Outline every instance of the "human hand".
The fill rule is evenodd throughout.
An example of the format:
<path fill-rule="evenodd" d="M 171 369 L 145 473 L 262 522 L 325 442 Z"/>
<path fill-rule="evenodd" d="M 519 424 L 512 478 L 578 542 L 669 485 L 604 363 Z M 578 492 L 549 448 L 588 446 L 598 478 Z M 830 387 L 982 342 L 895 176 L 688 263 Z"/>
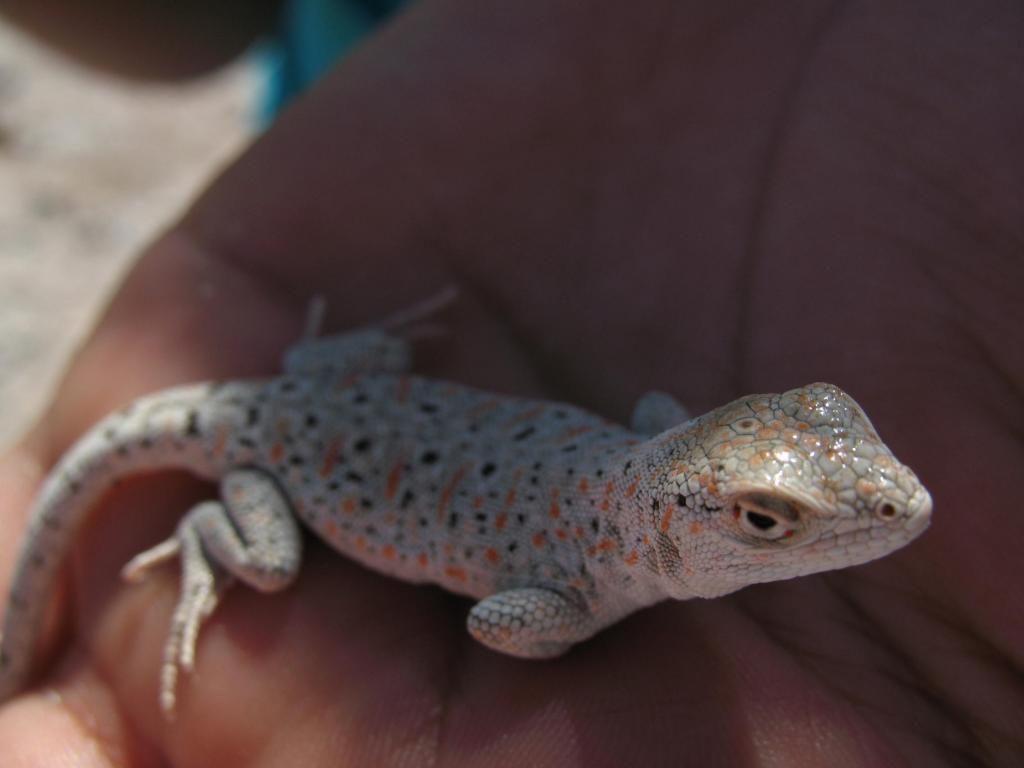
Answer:
<path fill-rule="evenodd" d="M 932 529 L 906 550 L 868 566 L 745 590 L 719 600 L 664 604 L 626 619 L 556 662 L 523 662 L 490 653 L 465 636 L 465 600 L 377 576 L 313 543 L 296 586 L 272 597 L 235 587 L 200 635 L 196 675 L 180 684 L 178 721 L 166 724 L 157 707 L 157 671 L 178 581 L 174 568 L 138 588 L 119 585 L 116 571 L 133 555 L 164 536 L 202 488 L 171 477 L 129 482 L 97 510 L 71 561 L 70 630 L 41 686 L 0 711 L 0 744 L 20 755 L 76 754 L 87 765 L 333 764 L 552 765 L 879 765 L 1012 764 L 1022 753 L 1024 614 L 1017 596 L 1024 528 L 1007 480 L 1021 461 L 1021 223 L 1024 218 L 1020 12 L 1007 6 L 922 3 L 920 10 L 808 3 L 788 15 L 762 4 L 519 4 L 422 2 L 340 68 L 249 151 L 139 263 L 75 364 L 45 421 L 0 467 L 1 560 L 14 558 L 13 520 L 21 520 L 46 466 L 89 424 L 133 396 L 178 382 L 270 373 L 314 292 L 327 295 L 332 329 L 368 322 L 454 281 L 464 298 L 446 317 L 452 336 L 423 348 L 421 371 L 501 391 L 569 399 L 622 420 L 641 391 L 665 388 L 698 412 L 750 391 L 776 391 L 815 380 L 834 380 L 861 402 L 898 456 L 916 469 L 936 500 Z"/>

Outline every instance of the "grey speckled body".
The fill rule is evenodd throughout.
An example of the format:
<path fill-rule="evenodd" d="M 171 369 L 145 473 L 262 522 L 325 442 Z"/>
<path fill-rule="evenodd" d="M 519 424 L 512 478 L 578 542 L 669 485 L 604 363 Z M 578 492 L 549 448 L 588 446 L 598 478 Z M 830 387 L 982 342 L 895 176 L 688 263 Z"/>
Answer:
<path fill-rule="evenodd" d="M 39 629 L 57 571 L 90 504 L 118 477 L 136 471 L 180 466 L 221 483 L 221 501 L 202 503 L 186 515 L 173 538 L 133 560 L 124 571 L 131 580 L 172 557 L 182 561 L 182 596 L 172 624 L 163 670 L 161 705 L 172 712 L 177 669 L 191 669 L 199 627 L 218 602 L 218 565 L 256 589 L 279 590 L 296 578 L 301 557 L 300 521 L 340 552 L 384 573 L 412 582 L 432 582 L 477 599 L 467 623 L 476 639 L 502 652 L 537 658 L 554 656 L 632 611 L 665 598 L 714 597 L 751 584 L 862 563 L 902 547 L 925 529 L 932 501 L 913 474 L 891 455 L 860 408 L 838 388 L 820 383 L 778 395 L 752 395 L 691 421 L 672 398 L 654 392 L 640 401 L 630 430 L 570 405 L 500 396 L 454 384 L 407 375 L 409 342 L 393 327 L 298 343 L 286 356 L 286 375 L 275 380 L 183 387 L 141 399 L 98 425 L 66 455 L 42 489 L 17 566 L 0 648 L 0 701 L 26 682 Z"/>

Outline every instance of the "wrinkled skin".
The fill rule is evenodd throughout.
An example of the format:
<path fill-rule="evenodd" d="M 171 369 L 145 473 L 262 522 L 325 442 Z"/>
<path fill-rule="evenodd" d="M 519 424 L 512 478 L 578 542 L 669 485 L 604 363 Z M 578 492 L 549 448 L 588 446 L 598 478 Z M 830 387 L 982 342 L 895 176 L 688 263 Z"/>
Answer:
<path fill-rule="evenodd" d="M 184 682 L 178 721 L 167 725 L 157 707 L 157 670 L 177 581 L 172 568 L 139 588 L 119 585 L 116 571 L 130 556 L 165 536 L 189 501 L 210 490 L 169 476 L 126 483 L 95 515 L 72 560 L 67 629 L 54 639 L 53 663 L 39 686 L 0 710 L 0 741 L 10 756 L 77 755 L 81 765 L 586 765 L 1012 765 L 1024 758 L 1024 613 L 1021 596 L 1024 520 L 1010 482 L 1021 465 L 1024 196 L 1024 9 L 1008 2 L 798 3 L 781 12 L 759 2 L 458 3 L 423 0 L 292 111 L 213 186 L 183 221 L 143 256 L 73 365 L 46 419 L 0 466 L 0 573 L 6 573 L 33 489 L 57 453 L 89 424 L 127 399 L 177 382 L 271 372 L 283 347 L 298 333 L 308 296 L 325 292 L 332 329 L 372 319 L 455 281 L 464 298 L 446 317 L 452 336 L 423 345 L 420 370 L 503 391 L 568 398 L 622 420 L 645 388 L 665 388 L 698 412 L 750 391 L 778 391 L 811 380 L 837 381 L 861 403 L 894 452 L 915 469 L 936 498 L 932 528 L 908 549 L 867 567 L 747 589 L 719 600 L 664 604 L 625 620 L 557 662 L 531 663 L 501 657 L 473 643 L 463 630 L 466 601 L 379 577 L 313 544 L 297 586 L 275 597 L 235 588 L 200 639 L 197 677 Z"/>

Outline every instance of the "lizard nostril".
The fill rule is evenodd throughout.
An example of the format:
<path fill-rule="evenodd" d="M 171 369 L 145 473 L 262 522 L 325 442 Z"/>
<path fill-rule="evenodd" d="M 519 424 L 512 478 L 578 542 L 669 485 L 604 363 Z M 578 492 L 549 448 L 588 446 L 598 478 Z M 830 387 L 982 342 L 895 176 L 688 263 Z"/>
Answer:
<path fill-rule="evenodd" d="M 876 513 L 881 519 L 888 520 L 892 520 L 897 516 L 898 512 L 895 506 L 889 502 L 885 502 L 876 509 Z"/>

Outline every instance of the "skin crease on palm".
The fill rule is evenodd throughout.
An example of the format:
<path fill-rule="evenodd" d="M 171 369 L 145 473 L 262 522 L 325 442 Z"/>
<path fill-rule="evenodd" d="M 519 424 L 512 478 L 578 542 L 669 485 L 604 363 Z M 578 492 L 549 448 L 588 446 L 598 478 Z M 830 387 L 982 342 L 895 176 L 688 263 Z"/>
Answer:
<path fill-rule="evenodd" d="M 297 335 L 309 296 L 326 294 L 331 329 L 367 323 L 455 281 L 463 297 L 444 317 L 451 335 L 421 345 L 420 371 L 502 391 L 569 399 L 622 421 L 645 389 L 664 388 L 699 412 L 751 391 L 777 391 L 818 379 L 836 381 L 863 404 L 892 450 L 915 469 L 936 499 L 932 528 L 909 548 L 869 566 L 747 589 L 719 600 L 666 603 L 631 617 L 552 663 L 499 657 L 464 634 L 465 600 L 377 576 L 313 543 L 296 586 L 275 596 L 234 588 L 200 637 L 196 675 L 183 683 L 177 722 L 166 724 L 157 709 L 157 671 L 178 577 L 171 567 L 139 588 L 120 585 L 116 572 L 132 555 L 163 538 L 191 501 L 211 490 L 169 475 L 126 482 L 95 514 L 72 558 L 64 632 L 54 634 L 51 670 L 35 689 L 0 710 L 0 744 L 27 766 L 74 754 L 82 765 L 553 765 L 848 766 L 1013 765 L 1024 757 L 1024 614 L 1020 597 L 1024 520 L 1010 482 L 1022 462 L 1024 226 L 1024 9 L 1009 2 L 795 3 L 782 14 L 759 2 L 423 2 L 351 58 L 267 133 L 139 263 L 73 365 L 45 421 L 0 465 L 0 588 L 35 486 L 54 457 L 89 424 L 134 396 L 178 382 L 271 373 L 283 347 Z"/>

